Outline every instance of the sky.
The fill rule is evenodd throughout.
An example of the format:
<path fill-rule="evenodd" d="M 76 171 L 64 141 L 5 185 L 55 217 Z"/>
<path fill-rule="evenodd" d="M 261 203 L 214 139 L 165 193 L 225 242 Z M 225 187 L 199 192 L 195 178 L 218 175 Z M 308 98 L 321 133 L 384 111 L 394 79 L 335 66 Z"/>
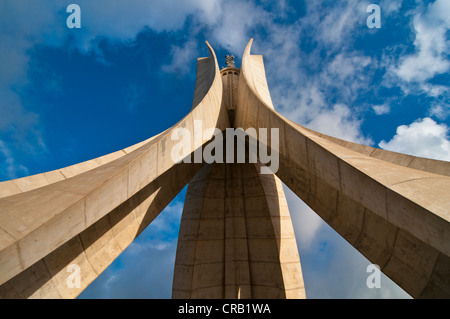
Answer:
<path fill-rule="evenodd" d="M 196 58 L 209 55 L 204 41 L 209 42 L 215 50 L 220 67 L 225 66 L 225 54 L 234 54 L 238 68 L 246 43 L 253 37 L 252 54 L 263 54 L 270 92 L 276 110 L 297 123 L 332 136 L 385 149 L 418 156 L 450 161 L 450 0 L 381 0 L 377 2 L 358 0 L 286 0 L 282 1 L 204 0 L 95 0 L 59 1 L 53 0 L 0 0 L 0 182 L 64 167 L 117 151 L 155 135 L 176 123 L 190 111 L 195 84 Z M 285 187 L 297 239 L 308 298 L 410 298 L 403 290 L 383 275 L 380 288 L 369 289 L 366 284 L 368 260 L 362 256 Z M 185 193 L 185 188 L 145 231 L 81 294 L 78 298 L 170 298 L 178 230 Z M 81 28 L 68 28 L 66 7 L 72 3 L 78 4 L 81 11 Z M 381 9 L 381 28 L 368 28 L 366 7 L 374 2 Z"/>

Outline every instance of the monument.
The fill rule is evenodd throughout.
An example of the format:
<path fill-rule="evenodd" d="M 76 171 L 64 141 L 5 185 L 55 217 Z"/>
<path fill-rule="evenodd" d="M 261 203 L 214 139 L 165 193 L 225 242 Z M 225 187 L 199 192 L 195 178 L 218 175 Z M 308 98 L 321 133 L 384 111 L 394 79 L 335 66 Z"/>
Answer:
<path fill-rule="evenodd" d="M 220 70 L 213 50 L 207 42 L 209 57 L 198 59 L 196 85 L 190 113 L 171 128 L 138 144 L 98 158 L 57 170 L 0 183 L 0 298 L 75 298 L 141 233 L 184 187 L 188 185 L 179 234 L 173 281 L 173 298 L 306 298 L 305 290 L 296 241 L 281 182 L 285 184 L 335 230 L 395 282 L 414 298 L 450 298 L 450 163 L 391 152 L 334 138 L 306 128 L 280 115 L 274 108 L 267 83 L 262 55 L 250 55 L 251 39 L 243 55 L 240 70 L 234 65 L 234 56 L 226 56 L 227 67 Z M 223 132 L 231 128 L 276 130 L 278 138 L 255 136 L 259 146 L 268 147 L 279 162 L 272 173 L 262 172 L 268 163 L 258 156 L 257 161 L 173 161 L 173 149 L 179 142 L 173 139 L 175 130 L 183 128 L 191 132 L 199 120 L 205 130 L 184 144 L 189 146 L 187 157 L 210 146 L 215 137 L 214 132 Z M 70 265 L 75 267 L 80 280 L 73 282 L 68 280 Z M 227 155 L 234 149 L 224 149 Z"/>

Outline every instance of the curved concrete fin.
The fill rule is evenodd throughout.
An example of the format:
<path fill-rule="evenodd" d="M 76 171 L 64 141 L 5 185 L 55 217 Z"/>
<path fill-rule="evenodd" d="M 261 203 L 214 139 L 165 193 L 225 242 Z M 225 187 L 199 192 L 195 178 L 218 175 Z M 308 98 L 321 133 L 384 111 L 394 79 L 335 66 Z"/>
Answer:
<path fill-rule="evenodd" d="M 207 45 L 210 55 L 209 57 L 198 58 L 197 63 L 197 73 L 196 82 L 193 101 L 192 104 L 192 109 L 194 109 L 204 98 L 210 89 L 215 78 L 215 74 L 219 68 L 213 69 L 209 66 L 211 66 L 211 59 L 217 60 L 214 52 L 208 41 L 205 41 L 206 45 Z"/>
<path fill-rule="evenodd" d="M 344 140 L 323 134 L 312 130 L 302 126 L 285 118 L 284 119 L 292 124 L 292 125 L 308 131 L 322 138 L 326 139 L 353 151 L 375 158 L 398 165 L 424 171 L 441 175 L 450 176 L 450 166 L 447 161 L 443 161 L 415 156 L 400 153 L 377 148 Z"/>
<path fill-rule="evenodd" d="M 186 147 L 188 156 L 209 141 L 212 136 L 202 136 L 200 142 L 194 140 L 194 120 L 201 120 L 204 127 L 224 129 L 229 126 L 226 110 L 222 109 L 222 82 L 215 54 L 210 45 L 206 43 L 210 53 L 208 65 L 200 67 L 203 80 L 196 82 L 204 86 L 201 100 L 191 112 L 171 128 L 155 137 L 124 150 L 115 156 L 93 160 L 96 164 L 82 165 L 73 171 L 71 177 L 34 184 L 32 178 L 27 181 L 30 187 L 24 192 L 13 191 L 9 195 L 0 199 L 0 296 L 4 298 L 74 298 L 107 267 L 161 211 L 189 181 L 204 163 L 175 163 L 171 156 L 174 146 L 181 142 L 172 139 L 172 134 L 178 129 L 187 129 L 191 134 L 190 139 L 184 140 L 182 146 Z M 81 275 L 80 285 L 69 283 L 67 266 L 75 264 Z"/>
<path fill-rule="evenodd" d="M 41 187 L 67 179 L 83 173 L 115 160 L 146 144 L 164 133 L 161 133 L 151 138 L 126 148 L 100 157 L 63 168 L 51 171 L 16 179 L 2 182 L 0 182 L 0 198 L 6 197 L 25 192 Z"/>
<path fill-rule="evenodd" d="M 279 128 L 279 168 L 276 175 L 308 205 L 351 244 L 372 262 L 380 266 L 381 270 L 412 296 L 417 298 L 438 297 L 450 298 L 450 202 L 448 198 L 450 191 L 449 162 L 423 160 L 405 155 L 362 146 L 329 137 L 302 127 L 278 114 L 255 86 L 255 82 L 263 83 L 265 79 L 254 79 L 255 76 L 266 76 L 252 70 L 254 63 L 250 51 L 251 40 L 242 58 L 241 79 L 239 83 L 237 108 L 235 118 L 236 127 L 249 128 Z"/>
<path fill-rule="evenodd" d="M 268 108 L 274 109 L 268 86 L 267 81 L 265 74 L 265 68 L 262 55 L 251 55 L 250 53 L 253 42 L 253 38 L 251 38 L 244 51 L 244 55 L 246 58 L 246 63 L 241 65 L 241 69 L 248 74 L 252 74 L 247 77 L 248 83 L 253 92 L 265 103 Z"/>

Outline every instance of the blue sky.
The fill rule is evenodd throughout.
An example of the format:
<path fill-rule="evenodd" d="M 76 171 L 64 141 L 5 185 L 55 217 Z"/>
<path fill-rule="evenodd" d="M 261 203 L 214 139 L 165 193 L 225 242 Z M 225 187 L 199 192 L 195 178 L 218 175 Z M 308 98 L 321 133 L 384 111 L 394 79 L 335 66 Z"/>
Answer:
<path fill-rule="evenodd" d="M 190 111 L 195 82 L 196 58 L 208 55 L 204 40 L 210 41 L 223 67 L 225 54 L 234 54 L 238 65 L 248 39 L 255 38 L 251 53 L 263 55 L 272 99 L 277 110 L 298 123 L 327 134 L 385 149 L 450 161 L 449 121 L 450 109 L 450 2 L 446 0 L 424 1 L 420 0 L 346 1 L 319 0 L 299 1 L 138 0 L 130 1 L 107 0 L 50 1 L 0 0 L 0 181 L 12 179 L 60 168 L 110 153 L 146 139 L 170 127 Z M 368 289 L 366 283 L 368 262 L 286 189 L 286 193 L 296 232 L 308 298 L 405 298 L 409 297 L 384 276 L 381 289 Z M 120 257 L 83 293 L 79 298 L 170 298 L 171 284 L 178 229 L 185 189 Z M 382 28 L 368 29 L 366 8 L 371 3 L 380 4 Z M 66 8 L 72 2 L 81 7 L 81 29 L 68 29 Z"/>

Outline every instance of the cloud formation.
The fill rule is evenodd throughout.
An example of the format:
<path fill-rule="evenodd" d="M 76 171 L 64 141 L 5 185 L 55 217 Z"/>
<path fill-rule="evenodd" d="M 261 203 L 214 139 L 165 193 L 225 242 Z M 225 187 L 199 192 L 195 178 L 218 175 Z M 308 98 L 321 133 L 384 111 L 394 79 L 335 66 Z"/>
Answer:
<path fill-rule="evenodd" d="M 396 74 L 402 79 L 408 82 L 424 82 L 439 74 L 442 74 L 448 71 L 450 67 L 450 62 L 447 57 L 450 43 L 446 34 L 450 28 L 450 2 L 445 0 L 437 0 L 429 5 L 425 12 L 415 15 L 413 22 L 415 34 L 415 39 L 414 44 L 416 53 L 405 56 L 400 61 L 400 65 L 395 70 Z"/>
<path fill-rule="evenodd" d="M 376 115 L 381 115 L 388 114 L 390 111 L 390 106 L 386 104 L 381 104 L 383 105 L 376 105 L 372 106 L 372 108 L 374 111 Z"/>
<path fill-rule="evenodd" d="M 425 118 L 423 119 L 419 119 L 409 125 L 402 125 L 397 128 L 395 136 L 391 140 L 387 142 L 383 140 L 379 144 L 380 147 L 387 150 L 403 153 L 417 156 L 441 160 L 450 161 L 450 142 L 448 139 L 448 127 L 444 124 L 437 124 L 432 118 Z"/>

